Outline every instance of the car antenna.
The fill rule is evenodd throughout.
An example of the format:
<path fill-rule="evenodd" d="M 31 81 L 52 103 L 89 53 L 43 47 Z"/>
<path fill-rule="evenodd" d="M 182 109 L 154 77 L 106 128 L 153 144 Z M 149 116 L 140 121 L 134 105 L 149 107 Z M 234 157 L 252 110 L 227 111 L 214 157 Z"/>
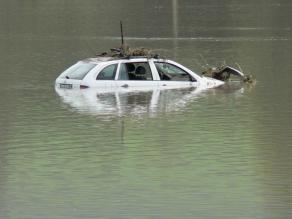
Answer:
<path fill-rule="evenodd" d="M 125 49 L 124 44 L 124 39 L 123 30 L 123 26 L 122 21 L 120 21 L 120 25 L 121 37 L 121 53 L 123 56 L 125 51 L 123 50 Z"/>

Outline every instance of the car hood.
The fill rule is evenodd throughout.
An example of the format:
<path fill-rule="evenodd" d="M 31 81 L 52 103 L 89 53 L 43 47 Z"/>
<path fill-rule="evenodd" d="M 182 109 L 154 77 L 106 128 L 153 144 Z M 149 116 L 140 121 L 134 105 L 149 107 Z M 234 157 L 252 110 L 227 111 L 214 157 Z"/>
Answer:
<path fill-rule="evenodd" d="M 205 88 L 214 88 L 222 85 L 226 83 L 223 81 L 218 80 L 213 78 L 208 77 L 204 77 L 204 75 L 201 80 L 201 81 L 200 85 L 204 87 Z"/>

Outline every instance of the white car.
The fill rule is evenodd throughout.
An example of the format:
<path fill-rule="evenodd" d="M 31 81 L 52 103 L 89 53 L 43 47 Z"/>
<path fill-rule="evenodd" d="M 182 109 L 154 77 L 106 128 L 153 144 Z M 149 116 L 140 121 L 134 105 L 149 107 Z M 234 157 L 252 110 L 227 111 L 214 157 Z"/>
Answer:
<path fill-rule="evenodd" d="M 141 57 L 118 58 L 116 57 L 99 57 L 95 58 L 89 58 L 78 62 L 63 72 L 56 80 L 55 84 L 57 88 L 71 89 L 76 88 L 84 89 L 87 88 L 112 89 L 123 90 L 139 90 L 152 89 L 157 87 L 165 89 L 189 87 L 212 88 L 224 84 L 224 82 L 216 79 L 197 75 L 197 74 L 185 67 L 175 62 L 170 60 Z"/>

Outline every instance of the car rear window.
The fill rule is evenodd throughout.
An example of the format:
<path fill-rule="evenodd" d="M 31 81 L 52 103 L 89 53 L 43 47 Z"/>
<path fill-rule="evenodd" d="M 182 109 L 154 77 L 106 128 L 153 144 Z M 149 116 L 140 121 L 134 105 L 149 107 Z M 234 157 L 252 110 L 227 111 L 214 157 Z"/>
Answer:
<path fill-rule="evenodd" d="M 88 72 L 94 68 L 97 64 L 89 63 L 80 62 L 78 63 L 77 63 L 71 67 L 64 71 L 62 78 L 73 79 L 77 80 L 81 80 L 86 76 Z"/>

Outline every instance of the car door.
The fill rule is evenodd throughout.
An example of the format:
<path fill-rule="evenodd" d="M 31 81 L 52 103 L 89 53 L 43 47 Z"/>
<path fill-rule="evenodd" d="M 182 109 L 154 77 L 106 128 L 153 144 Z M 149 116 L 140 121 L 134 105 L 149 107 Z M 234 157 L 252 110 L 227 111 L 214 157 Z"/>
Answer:
<path fill-rule="evenodd" d="M 158 82 L 154 76 L 153 78 L 153 74 L 152 69 L 149 63 L 149 61 L 141 61 L 137 60 L 139 61 L 122 61 L 119 66 L 118 71 L 118 73 L 116 77 L 116 87 L 123 90 L 141 90 L 150 89 L 158 86 Z"/>
<path fill-rule="evenodd" d="M 87 81 L 89 83 L 89 87 L 100 88 L 110 89 L 114 87 L 115 87 L 115 79 L 117 71 L 118 65 L 118 63 L 116 62 L 111 62 L 109 63 L 105 63 L 101 65 L 100 66 L 96 71 L 94 74 L 92 74 L 91 78 L 88 78 Z"/>
<path fill-rule="evenodd" d="M 165 62 L 161 61 L 155 61 L 154 63 L 158 74 L 160 78 L 159 85 L 159 87 L 172 88 L 179 88 L 196 86 L 197 84 L 196 79 L 189 73 L 185 70 L 178 66 L 172 63 Z"/>

